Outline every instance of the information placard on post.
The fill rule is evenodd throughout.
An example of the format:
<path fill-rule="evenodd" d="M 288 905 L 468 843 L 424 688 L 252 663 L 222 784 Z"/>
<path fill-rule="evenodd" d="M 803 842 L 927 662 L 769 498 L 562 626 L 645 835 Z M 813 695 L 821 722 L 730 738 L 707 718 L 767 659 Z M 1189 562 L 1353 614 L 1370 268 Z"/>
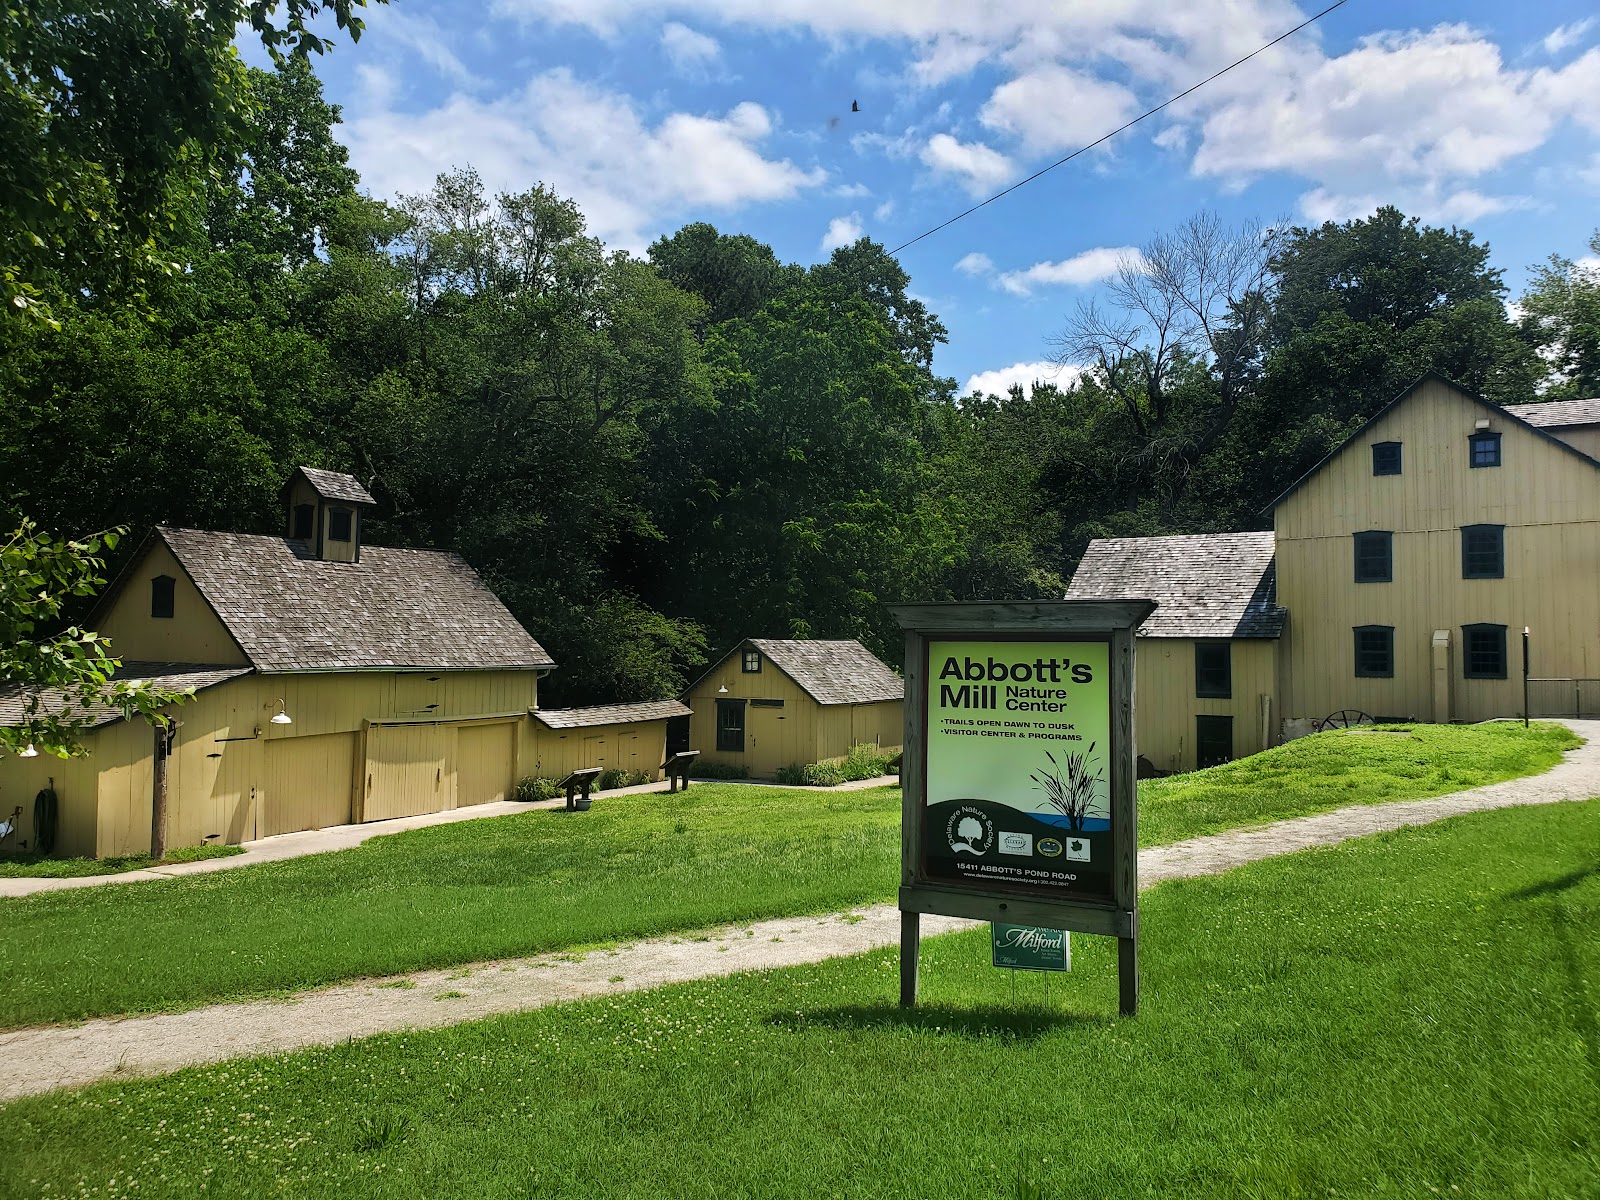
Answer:
<path fill-rule="evenodd" d="M 905 605 L 892 610 L 907 633 L 902 869 L 902 1004 L 915 1003 L 920 912 L 1118 936 L 1122 1011 L 1131 1014 L 1137 1005 L 1137 866 L 1133 714 L 1134 629 L 1155 607 L 1149 600 Z"/>

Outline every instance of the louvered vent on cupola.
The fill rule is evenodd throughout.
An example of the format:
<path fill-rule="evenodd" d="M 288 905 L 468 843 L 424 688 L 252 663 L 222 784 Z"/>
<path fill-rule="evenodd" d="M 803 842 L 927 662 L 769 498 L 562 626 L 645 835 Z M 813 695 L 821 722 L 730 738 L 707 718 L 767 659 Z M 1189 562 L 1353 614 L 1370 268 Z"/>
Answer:
<path fill-rule="evenodd" d="M 359 562 L 364 512 L 376 504 L 369 492 L 352 475 L 299 466 L 284 486 L 283 495 L 287 520 L 286 537 L 304 544 L 311 557 L 333 562 Z"/>

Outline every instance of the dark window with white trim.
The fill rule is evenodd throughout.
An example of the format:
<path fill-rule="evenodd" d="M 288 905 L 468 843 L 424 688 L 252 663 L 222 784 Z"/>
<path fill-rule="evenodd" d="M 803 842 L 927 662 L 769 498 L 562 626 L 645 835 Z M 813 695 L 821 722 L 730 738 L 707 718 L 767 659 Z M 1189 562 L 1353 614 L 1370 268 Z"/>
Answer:
<path fill-rule="evenodd" d="M 1507 654 L 1506 625 L 1480 623 L 1463 626 L 1463 676 L 1468 679 L 1507 679 Z"/>
<path fill-rule="evenodd" d="M 1372 464 L 1374 476 L 1398 475 L 1402 474 L 1402 442 L 1381 442 L 1372 445 Z"/>
<path fill-rule="evenodd" d="M 743 652 L 742 665 L 743 673 L 760 673 L 762 669 L 762 655 L 758 650 L 748 649 Z"/>
<path fill-rule="evenodd" d="M 716 743 L 718 751 L 731 752 L 744 752 L 745 714 L 745 701 L 718 699 L 717 703 L 717 724 Z"/>
<path fill-rule="evenodd" d="M 1354 654 L 1355 676 L 1365 678 L 1393 678 L 1393 627 L 1381 626 L 1354 627 Z"/>
<path fill-rule="evenodd" d="M 151 617 L 156 618 L 173 618 L 175 609 L 175 577 L 162 575 L 151 578 Z"/>
<path fill-rule="evenodd" d="M 1231 643 L 1226 641 L 1195 642 L 1195 662 L 1196 696 L 1202 698 L 1231 698 Z"/>
<path fill-rule="evenodd" d="M 1472 468 L 1487 467 L 1499 467 L 1501 463 L 1501 433 L 1480 431 L 1472 434 L 1469 440 L 1469 463 Z"/>
<path fill-rule="evenodd" d="M 328 537 L 331 541 L 348 542 L 352 540 L 352 510 L 343 508 L 331 508 L 329 512 Z"/>
<path fill-rule="evenodd" d="M 1467 579 L 1504 579 L 1504 527 L 1500 525 L 1481 524 L 1462 527 L 1462 578 Z"/>
<path fill-rule="evenodd" d="M 1387 531 L 1365 531 L 1354 534 L 1354 578 L 1357 583 L 1380 582 L 1391 582 L 1393 577 L 1392 560 L 1392 533 Z"/>

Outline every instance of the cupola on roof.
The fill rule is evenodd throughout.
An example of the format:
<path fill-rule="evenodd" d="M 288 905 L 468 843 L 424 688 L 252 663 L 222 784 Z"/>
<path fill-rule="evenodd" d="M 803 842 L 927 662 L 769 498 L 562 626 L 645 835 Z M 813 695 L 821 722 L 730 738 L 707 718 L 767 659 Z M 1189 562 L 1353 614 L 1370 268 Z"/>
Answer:
<path fill-rule="evenodd" d="M 368 491 L 353 475 L 303 466 L 299 466 L 285 484 L 285 491 L 292 487 L 296 477 L 303 477 L 320 498 L 326 501 L 337 501 L 356 504 L 375 505 L 376 501 Z"/>

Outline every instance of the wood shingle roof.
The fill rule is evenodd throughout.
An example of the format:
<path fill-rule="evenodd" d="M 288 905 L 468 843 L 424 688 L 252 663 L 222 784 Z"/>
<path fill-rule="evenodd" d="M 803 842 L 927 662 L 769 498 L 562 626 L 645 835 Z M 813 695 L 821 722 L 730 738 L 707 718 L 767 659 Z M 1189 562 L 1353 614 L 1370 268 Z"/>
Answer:
<path fill-rule="evenodd" d="M 200 690 L 251 673 L 253 668 L 247 667 L 125 661 L 115 674 L 113 683 L 144 683 L 165 691 Z M 87 728 L 95 728 L 124 719 L 125 713 L 118 704 L 100 703 L 82 706 L 60 689 L 50 689 L 39 694 L 39 710 L 56 715 L 72 715 L 85 718 Z M 20 688 L 10 687 L 0 692 L 0 726 L 18 726 L 28 719 L 26 698 Z"/>
<path fill-rule="evenodd" d="M 856 640 L 798 640 L 750 639 L 748 644 L 758 650 L 820 704 L 851 704 L 904 699 L 904 680 Z"/>
<path fill-rule="evenodd" d="M 1281 635 L 1286 613 L 1276 605 L 1274 533 L 1256 532 L 1133 538 L 1098 539 L 1091 542 L 1073 577 L 1066 599 L 1149 598 L 1159 605 L 1137 630 L 1140 637 L 1207 638 L 1275 638 Z"/>
<path fill-rule="evenodd" d="M 1537 428 L 1568 428 L 1595 425 L 1600 425 L 1600 398 L 1591 398 L 1504 405 L 1506 411 Z"/>
<path fill-rule="evenodd" d="M 296 475 L 303 476 L 322 499 L 370 505 L 377 503 L 367 489 L 352 475 L 302 466 L 296 469 Z"/>
<path fill-rule="evenodd" d="M 248 658 L 260 670 L 268 672 L 369 669 L 515 669 L 552 667 L 553 661 L 462 558 L 450 552 L 362 546 L 359 563 L 319 561 L 303 543 L 279 537 L 159 527 L 154 535 L 168 546 Z"/>
<path fill-rule="evenodd" d="M 693 711 L 686 705 L 676 700 L 662 700 L 561 709 L 536 709 L 532 714 L 536 720 L 553 729 L 577 728 L 691 716 Z"/>

